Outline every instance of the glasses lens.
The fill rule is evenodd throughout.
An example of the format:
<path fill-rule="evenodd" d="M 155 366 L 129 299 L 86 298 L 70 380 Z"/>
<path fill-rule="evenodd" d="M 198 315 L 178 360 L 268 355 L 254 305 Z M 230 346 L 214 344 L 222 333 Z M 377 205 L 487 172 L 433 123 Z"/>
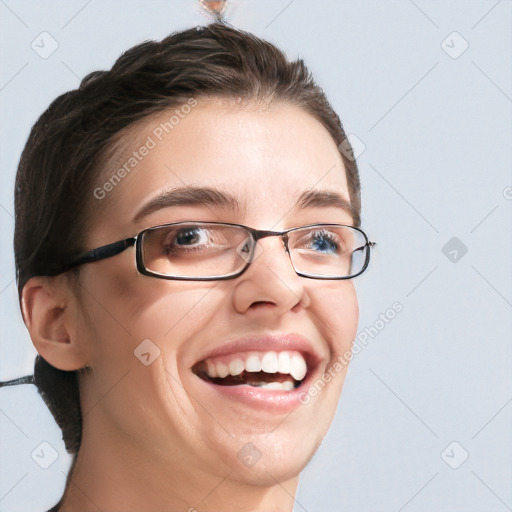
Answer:
<path fill-rule="evenodd" d="M 310 228 L 302 228 L 290 232 L 288 236 L 288 246 L 293 264 L 297 272 L 315 277 L 329 277 L 333 278 L 352 277 L 360 273 L 368 262 L 368 242 L 365 235 L 357 229 L 347 226 L 318 225 Z"/>
<path fill-rule="evenodd" d="M 142 240 L 142 257 L 145 268 L 161 275 L 186 278 L 224 277 L 238 273 L 245 265 L 253 250 L 253 244 L 248 232 L 243 228 L 218 224 L 195 223 L 191 222 L 152 228 L 144 232 Z"/>

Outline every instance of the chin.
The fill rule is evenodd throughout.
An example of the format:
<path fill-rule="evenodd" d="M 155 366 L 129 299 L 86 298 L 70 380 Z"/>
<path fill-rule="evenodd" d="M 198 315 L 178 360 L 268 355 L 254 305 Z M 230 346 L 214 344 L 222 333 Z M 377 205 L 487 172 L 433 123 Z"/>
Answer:
<path fill-rule="evenodd" d="M 210 447 L 217 453 L 220 460 L 233 472 L 230 478 L 245 482 L 248 484 L 260 486 L 274 485 L 278 482 L 284 482 L 299 476 L 319 447 L 326 432 L 328 425 L 320 431 L 320 425 L 312 420 L 298 428 L 297 424 L 290 428 L 282 424 L 286 423 L 286 418 L 281 425 L 275 424 L 267 426 L 266 433 L 254 434 L 235 434 L 228 442 L 224 435 L 223 439 L 209 440 Z M 307 424 L 315 430 L 305 428 Z"/>
<path fill-rule="evenodd" d="M 271 453 L 265 450 L 262 454 L 260 459 L 246 465 L 238 460 L 232 460 L 233 473 L 230 478 L 255 486 L 273 486 L 278 482 L 282 483 L 298 477 L 314 454 L 318 446 L 314 446 L 307 450 L 291 451 L 283 446 L 282 451 Z M 249 442 L 246 447 L 253 448 Z"/>

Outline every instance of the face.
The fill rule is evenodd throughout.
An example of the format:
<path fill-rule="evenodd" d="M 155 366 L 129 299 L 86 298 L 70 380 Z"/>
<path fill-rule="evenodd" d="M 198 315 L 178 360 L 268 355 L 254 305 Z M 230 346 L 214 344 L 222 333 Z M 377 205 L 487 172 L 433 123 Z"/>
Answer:
<path fill-rule="evenodd" d="M 85 431 L 89 437 L 110 436 L 117 449 L 138 452 L 142 458 L 161 468 L 186 467 L 196 479 L 209 475 L 232 478 L 261 485 L 292 478 L 301 471 L 324 437 L 334 414 L 347 368 L 331 372 L 339 355 L 349 350 L 356 333 L 359 312 L 353 280 L 316 280 L 297 276 L 278 236 L 259 240 L 256 260 L 240 277 L 222 281 L 173 281 L 144 276 L 136 272 L 134 247 L 116 256 L 81 267 L 80 337 L 90 353 L 89 372 L 81 381 Z M 100 188 L 108 178 L 107 171 L 116 172 L 142 145 L 151 146 L 123 178 L 100 199 L 90 198 L 96 214 L 87 238 L 89 249 L 128 237 L 147 227 L 182 221 L 210 221 L 243 224 L 257 229 L 278 231 L 314 223 L 353 224 L 349 211 L 330 202 L 296 206 L 301 193 L 314 191 L 331 192 L 349 202 L 345 170 L 335 143 L 322 125 L 304 110 L 288 104 L 265 109 L 244 108 L 213 99 L 198 104 L 167 133 L 160 128 L 173 114 L 165 113 L 138 126 L 129 148 L 107 167 Z M 208 187 L 233 197 L 233 203 L 214 204 L 207 200 L 178 202 L 168 194 L 184 187 Z M 239 372 L 243 363 L 243 383 L 229 386 L 230 378 L 213 382 L 205 376 Z M 313 397 L 305 393 L 329 369 L 334 377 Z M 255 369 L 260 363 L 269 374 L 276 361 L 282 372 L 264 378 Z M 261 387 L 262 381 L 281 382 L 275 386 Z M 292 390 L 284 381 L 301 384 Z M 156 208 L 153 199 L 162 196 Z"/>

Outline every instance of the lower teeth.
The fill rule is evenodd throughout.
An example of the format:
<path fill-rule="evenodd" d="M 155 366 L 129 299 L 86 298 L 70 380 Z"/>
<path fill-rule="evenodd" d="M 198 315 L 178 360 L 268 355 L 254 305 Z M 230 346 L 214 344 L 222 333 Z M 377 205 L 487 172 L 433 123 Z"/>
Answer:
<path fill-rule="evenodd" d="M 270 374 L 264 375 L 262 371 L 259 375 L 244 372 L 240 375 L 234 376 L 229 375 L 224 378 L 212 378 L 204 373 L 197 375 L 205 380 L 220 385 L 227 386 L 248 385 L 253 387 L 262 388 L 273 390 L 290 391 L 300 386 L 303 381 L 296 381 L 289 377 L 283 380 L 283 376 L 274 376 Z M 269 378 L 270 382 L 264 380 Z M 270 380 L 274 377 L 277 380 Z"/>
<path fill-rule="evenodd" d="M 267 383 L 263 382 L 253 383 L 249 383 L 250 385 L 255 387 L 259 387 L 272 390 L 280 390 L 289 391 L 293 389 L 294 389 L 294 383 L 290 381 L 286 381 L 282 382 L 273 382 Z"/>

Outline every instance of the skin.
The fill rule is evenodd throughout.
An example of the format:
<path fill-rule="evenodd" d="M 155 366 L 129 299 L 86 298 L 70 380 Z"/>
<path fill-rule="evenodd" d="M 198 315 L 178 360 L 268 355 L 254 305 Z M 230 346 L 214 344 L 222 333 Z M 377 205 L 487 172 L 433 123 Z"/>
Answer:
<path fill-rule="evenodd" d="M 62 512 L 183 510 L 214 511 L 291 511 L 300 473 L 319 446 L 333 418 L 345 376 L 346 367 L 317 396 L 288 415 L 258 410 L 223 399 L 202 401 L 203 383 L 190 371 L 199 354 L 234 339 L 250 334 L 297 333 L 311 340 L 322 359 L 320 366 L 324 371 L 332 366 L 337 356 L 350 349 L 358 324 L 358 305 L 353 280 L 337 281 L 307 279 L 296 275 L 278 237 L 261 240 L 262 253 L 242 276 L 231 280 L 206 282 L 167 281 L 141 275 L 136 271 L 133 247 L 112 258 L 82 266 L 77 285 L 64 275 L 53 278 L 32 278 L 23 290 L 23 314 L 38 352 L 55 367 L 67 370 L 89 367 L 80 380 L 84 434 L 75 469 L 63 500 Z M 309 188 L 336 191 L 349 201 L 345 171 L 338 149 L 326 129 L 308 113 L 292 105 L 244 108 L 229 101 L 203 100 L 101 201 L 91 197 L 91 205 L 98 213 L 91 224 L 86 247 L 92 248 L 136 234 L 140 229 L 164 223 L 188 220 L 224 221 L 243 224 L 260 229 L 279 230 L 319 222 L 352 224 L 349 212 L 333 206 L 294 210 L 297 195 Z M 134 215 L 160 191 L 185 184 L 214 186 L 234 195 L 242 203 L 239 210 L 198 206 L 181 206 L 161 209 L 134 223 Z M 135 142 L 108 169 L 113 170 L 170 114 L 144 121 L 131 131 Z M 137 346 L 148 337 L 161 350 L 153 364 L 145 367 L 133 354 Z M 246 467 L 237 457 L 238 450 L 251 441 L 263 455 L 253 467 Z"/>

